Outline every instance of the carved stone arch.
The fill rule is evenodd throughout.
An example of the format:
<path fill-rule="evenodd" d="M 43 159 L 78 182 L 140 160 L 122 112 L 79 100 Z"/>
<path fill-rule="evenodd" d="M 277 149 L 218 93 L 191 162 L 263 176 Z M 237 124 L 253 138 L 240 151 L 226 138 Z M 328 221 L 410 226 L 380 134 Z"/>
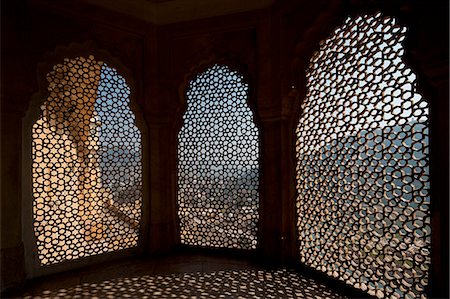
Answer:
<path fill-rule="evenodd" d="M 48 83 L 46 79 L 47 74 L 52 71 L 53 67 L 58 64 L 63 62 L 65 58 L 73 58 L 81 56 L 88 56 L 92 55 L 98 61 L 104 62 L 113 67 L 125 78 L 127 84 L 133 92 L 130 95 L 130 102 L 134 105 L 139 101 L 135 98 L 136 92 L 135 93 L 136 85 L 130 68 L 123 64 L 120 59 L 113 55 L 107 50 L 100 47 L 93 41 L 87 41 L 83 43 L 72 43 L 66 46 L 61 45 L 55 48 L 53 52 L 45 52 L 37 65 L 37 72 L 36 72 L 39 91 L 40 95 L 45 96 L 47 93 L 47 89 Z M 37 96 L 33 96 L 34 99 Z"/>
<path fill-rule="evenodd" d="M 143 133 L 147 130 L 143 115 L 143 108 L 139 103 L 140 101 L 135 96 L 140 93 L 136 92 L 137 85 L 130 68 L 123 64 L 120 59 L 113 55 L 107 50 L 100 47 L 93 41 L 90 40 L 83 43 L 72 43 L 66 46 L 61 45 L 55 48 L 53 52 L 45 52 L 36 67 L 38 71 L 36 71 L 38 86 L 38 91 L 33 95 L 28 108 L 26 114 L 33 113 L 32 110 L 38 108 L 48 95 L 48 82 L 46 78 L 47 74 L 51 72 L 54 66 L 64 61 L 64 59 L 69 59 L 86 56 L 87 57 L 92 55 L 98 61 L 104 62 L 118 71 L 119 74 L 124 78 L 126 83 L 131 90 L 130 96 L 130 106 L 136 117 L 139 128 Z"/>
<path fill-rule="evenodd" d="M 291 80 L 298 80 L 299 84 L 298 89 L 300 90 L 300 94 L 295 89 L 292 93 L 296 96 L 296 100 L 301 101 L 306 98 L 306 77 L 303 72 L 309 68 L 308 64 L 312 55 L 315 50 L 313 45 L 307 45 L 311 43 L 317 45 L 321 44 L 316 41 L 319 40 L 325 40 L 329 35 L 333 36 L 333 29 L 338 28 L 344 24 L 343 20 L 338 16 L 334 16 L 331 10 L 328 15 L 333 17 L 329 23 L 333 25 L 326 25 L 333 28 L 324 32 L 318 29 L 321 25 L 319 21 L 317 28 L 309 30 L 310 34 L 305 34 L 303 39 L 298 43 L 292 63 L 294 78 Z M 351 6 L 344 6 L 345 15 L 342 13 L 337 14 L 343 17 L 348 18 L 352 20 L 359 16 L 365 16 L 363 15 L 373 16 L 380 12 L 382 17 L 388 17 L 392 20 L 395 20 L 395 27 L 400 27 L 407 30 L 406 37 L 403 30 L 403 36 L 407 42 L 410 37 L 408 34 L 412 27 L 413 34 L 415 24 L 409 22 L 410 18 L 409 17 L 412 7 L 406 6 L 397 7 L 386 5 L 353 5 L 353 3 L 346 3 Z M 413 36 L 413 42 L 411 43 L 402 41 L 404 51 L 410 55 L 408 56 L 401 56 L 402 64 L 406 65 L 409 70 L 416 74 L 418 73 L 412 68 L 415 66 L 414 62 L 416 61 L 415 52 L 415 46 L 414 42 L 417 42 Z M 429 293 L 429 285 L 422 285 L 421 290 L 425 293 Z M 428 116 L 428 109 L 426 115 L 427 120 L 423 122 L 429 129 Z M 420 89 L 414 87 L 413 93 L 421 93 Z M 428 206 L 430 197 L 427 199 L 422 201 Z M 299 111 L 296 120 L 302 117 L 301 116 L 302 111 Z M 315 42 L 307 42 L 309 38 L 315 38 Z M 430 99 L 426 97 L 425 103 L 430 103 Z M 428 137 L 424 141 L 428 147 Z M 428 157 L 423 159 L 428 159 L 429 153 L 424 155 Z M 336 26 L 333 22 L 335 21 L 339 23 Z M 435 198 L 431 197 L 431 201 L 435 200 Z M 429 178 L 428 174 L 424 176 Z M 429 215 L 427 209 L 427 218 Z M 418 78 L 421 74 L 419 71 Z M 413 45 L 409 49 L 409 45 Z M 428 259 L 427 265 L 430 263 Z M 429 247 L 429 242 L 426 246 Z M 313 32 L 317 29 L 316 33 Z M 324 13 L 325 17 L 327 13 Z M 428 237 L 430 236 L 428 232 Z M 428 258 L 429 256 L 425 254 Z"/>
<path fill-rule="evenodd" d="M 181 128 L 181 119 L 186 109 L 186 93 L 190 83 L 197 75 L 202 73 L 211 67 L 217 64 L 226 66 L 232 70 L 237 72 L 242 75 L 242 81 L 248 84 L 248 96 L 247 103 L 253 114 L 255 123 L 259 126 L 260 123 L 256 107 L 257 105 L 255 85 L 254 79 L 244 64 L 232 57 L 226 56 L 224 55 L 210 54 L 208 58 L 200 60 L 198 63 L 190 67 L 188 71 L 182 76 L 181 83 L 178 88 L 178 103 L 176 113 L 176 118 L 177 120 L 176 125 L 177 129 Z"/>
<path fill-rule="evenodd" d="M 334 28 L 345 19 L 342 17 L 338 17 L 336 12 L 340 12 L 343 5 L 336 1 L 330 1 L 329 5 L 322 11 L 301 35 L 295 44 L 291 57 L 289 79 L 286 83 L 291 86 L 287 86 L 287 90 L 292 89 L 299 89 L 302 94 L 303 88 L 303 82 L 298 80 L 304 76 L 305 70 L 309 63 L 309 58 L 319 47 L 320 41 L 327 37 Z M 290 13 L 295 13 L 292 9 Z"/>
<path fill-rule="evenodd" d="M 105 254 L 89 256 L 84 258 L 45 266 L 41 266 L 36 256 L 37 250 L 36 237 L 33 232 L 33 218 L 32 205 L 33 201 L 32 188 L 32 160 L 31 156 L 32 142 L 31 130 L 34 124 L 38 120 L 41 110 L 41 106 L 49 96 L 47 75 L 52 72 L 54 68 L 68 60 L 82 58 L 97 62 L 101 65 L 105 64 L 116 72 L 124 81 L 129 90 L 129 108 L 135 119 L 134 124 L 140 133 L 141 152 L 140 156 L 141 164 L 141 178 L 144 182 L 148 175 L 148 133 L 142 110 L 136 99 L 136 85 L 129 68 L 122 64 L 121 61 L 107 51 L 100 48 L 91 40 L 84 43 L 73 43 L 67 46 L 59 46 L 52 52 L 45 53 L 36 67 L 38 90 L 32 97 L 26 115 L 23 120 L 22 133 L 23 131 L 22 172 L 22 237 L 25 249 L 25 261 L 28 277 L 34 277 L 62 271 L 108 260 L 132 255 L 143 250 L 147 241 L 148 220 L 149 216 L 148 201 L 148 184 L 143 183 L 141 189 L 142 202 L 137 246 L 135 247 Z M 130 219 L 126 220 L 134 222 Z"/>
<path fill-rule="evenodd" d="M 284 86 L 283 90 L 289 91 L 284 96 L 291 98 L 296 98 L 300 105 L 297 106 L 293 115 L 295 124 L 301 114 L 300 107 L 305 97 L 306 91 L 305 71 L 308 69 L 310 59 L 314 52 L 318 51 L 321 41 L 325 40 L 330 34 L 335 29 L 342 25 L 347 18 L 353 18 L 359 15 L 381 13 L 385 16 L 390 16 L 395 18 L 400 26 L 406 26 L 409 31 L 415 31 L 415 28 L 411 29 L 409 20 L 413 17 L 411 15 L 413 10 L 411 2 L 400 0 L 402 1 L 389 2 L 377 0 L 368 2 L 357 0 L 346 0 L 342 1 L 331 1 L 327 6 L 314 20 L 303 33 L 297 41 L 293 52 L 289 67 L 290 72 L 286 83 L 290 86 Z M 410 47 L 416 37 L 408 35 L 405 41 L 405 54 L 402 58 L 406 60 L 408 66 L 412 67 L 415 72 L 417 58 L 415 56 L 416 52 L 414 48 Z M 403 2 L 400 6 L 398 2 Z M 291 12 L 295 10 L 291 8 Z"/>
<path fill-rule="evenodd" d="M 183 135 L 185 129 L 183 121 L 183 117 L 188 111 L 188 100 L 187 96 L 189 89 L 189 84 L 194 81 L 203 74 L 217 67 L 224 67 L 229 71 L 236 74 L 240 78 L 236 81 L 246 85 L 246 98 L 245 105 L 247 110 L 244 114 L 248 117 L 247 112 L 251 114 L 252 120 L 249 120 L 253 123 L 242 130 L 247 130 L 247 137 L 244 142 L 242 137 L 237 135 L 236 131 L 228 135 L 230 140 L 233 140 L 236 144 L 238 155 L 230 152 L 232 145 L 223 139 L 220 142 L 218 136 L 225 136 L 218 127 L 232 127 L 240 131 L 239 122 L 237 127 L 233 127 L 237 123 L 219 122 L 212 133 L 213 137 L 211 139 L 218 142 L 215 148 L 226 149 L 217 151 L 210 145 L 206 146 L 208 154 L 204 160 L 195 160 L 199 157 L 194 157 L 190 149 L 184 148 L 182 152 L 178 151 L 178 182 L 177 189 L 181 197 L 177 197 L 178 209 L 178 229 L 180 233 L 180 243 L 189 246 L 204 246 L 212 248 L 216 247 L 225 249 L 238 250 L 254 250 L 259 248 L 259 213 L 260 197 L 259 193 L 260 141 L 259 142 L 260 130 L 255 112 L 256 110 L 256 101 L 254 98 L 255 93 L 252 89 L 252 84 L 250 76 L 243 65 L 228 57 L 212 55 L 207 59 L 201 60 L 198 64 L 191 68 L 189 72 L 184 75 L 184 79 L 179 87 L 179 108 L 177 111 L 177 132 Z M 246 204 L 239 200 L 235 195 L 242 191 L 233 185 L 230 174 L 236 175 L 236 178 L 240 178 L 239 175 L 246 176 L 248 183 L 245 187 L 248 193 L 249 208 L 252 212 L 252 218 L 247 226 L 240 218 L 231 222 L 230 226 L 236 227 L 236 232 L 232 233 L 226 230 L 222 241 L 217 241 L 216 232 L 213 232 L 214 240 L 207 238 L 201 241 L 196 242 L 186 241 L 191 236 L 193 241 L 198 236 L 195 232 L 191 234 L 190 226 L 185 224 L 191 220 L 186 220 L 185 207 L 196 206 L 190 195 L 186 195 L 186 186 L 192 183 L 182 175 L 188 169 L 196 169 L 197 166 L 192 165 L 189 167 L 186 157 L 189 156 L 199 165 L 201 170 L 195 172 L 198 177 L 198 181 L 207 181 L 211 178 L 208 171 L 215 172 L 221 179 L 216 189 L 220 191 L 211 196 L 211 206 L 218 211 L 218 207 L 222 206 L 224 210 L 235 209 L 241 204 Z M 203 197 L 211 191 L 210 187 L 198 188 L 201 184 L 193 182 L 191 186 L 200 195 L 200 191 L 206 194 L 202 193 L 200 202 L 204 201 Z M 223 216 L 219 216 L 219 211 L 212 214 L 218 214 L 210 219 L 211 223 L 217 223 L 218 227 L 222 226 Z M 228 152 L 229 160 L 235 160 L 234 164 L 220 158 L 221 156 Z M 205 164 L 206 160 L 211 163 L 206 163 L 214 166 L 207 170 L 202 168 Z M 241 152 L 241 144 L 248 143 L 247 150 Z M 242 109 L 242 98 L 236 101 Z M 225 199 L 226 195 L 225 190 L 228 190 L 230 195 Z M 192 141 L 190 139 L 184 139 L 184 143 Z M 236 213 L 229 217 L 238 217 Z M 235 238 L 241 241 L 230 241 Z M 182 139 L 177 139 L 179 145 Z M 236 99 L 242 96 L 235 95 Z M 180 203 L 179 198 L 182 198 L 182 204 Z M 229 199 L 230 203 L 224 204 Z M 189 109 L 194 108 L 195 112 L 195 105 Z M 192 142 L 191 146 L 196 143 Z M 252 149 L 256 150 L 256 154 Z M 179 153 L 183 153 L 182 157 Z M 217 160 L 214 159 L 220 156 Z"/>
<path fill-rule="evenodd" d="M 306 92 L 305 69 L 307 69 L 310 57 L 319 46 L 319 42 L 324 39 L 348 17 L 353 17 L 366 14 L 370 15 L 380 12 L 385 16 L 395 18 L 398 25 L 407 28 L 406 38 L 403 42 L 405 51 L 402 60 L 417 76 L 416 81 L 416 90 L 424 96 L 429 105 L 430 137 L 430 164 L 431 202 L 430 207 L 432 230 L 430 278 L 426 293 L 432 296 L 442 297 L 449 293 L 447 289 L 448 273 L 441 265 L 448 265 L 448 200 L 441 200 L 448 197 L 447 183 L 443 183 L 448 180 L 448 172 L 441 167 L 443 161 L 448 161 L 448 127 L 442 128 L 442 125 L 448 123 L 448 42 L 448 26 L 444 23 L 446 13 L 448 18 L 448 4 L 430 5 L 412 1 L 373 1 L 348 0 L 329 5 L 297 42 L 290 64 L 289 78 L 295 87 L 288 92 L 291 100 L 300 103 L 305 99 Z M 299 104 L 295 111 L 292 122 L 295 127 L 302 112 Z M 442 16 L 435 16 L 430 8 L 436 5 L 442 8 Z M 444 242 L 440 239 L 446 235 Z"/>

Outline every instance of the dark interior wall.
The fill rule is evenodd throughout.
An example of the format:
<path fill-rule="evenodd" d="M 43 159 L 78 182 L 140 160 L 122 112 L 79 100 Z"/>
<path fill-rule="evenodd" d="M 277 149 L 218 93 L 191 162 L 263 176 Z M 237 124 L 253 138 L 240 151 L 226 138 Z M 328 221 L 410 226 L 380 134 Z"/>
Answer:
<path fill-rule="evenodd" d="M 119 71 L 126 70 L 126 79 L 133 81 L 133 96 L 143 113 L 149 141 L 147 150 L 149 171 L 144 184 L 150 191 L 144 202 L 144 210 L 149 214 L 147 227 L 144 232 L 144 249 L 147 253 L 158 254 L 171 251 L 179 245 L 176 205 L 176 178 L 177 136 L 185 106 L 182 90 L 198 70 L 216 63 L 225 62 L 233 64 L 247 74 L 252 86 L 256 81 L 256 49 L 259 21 L 264 12 L 245 13 L 231 18 L 223 17 L 161 27 L 139 21 L 117 13 L 113 13 L 90 6 L 81 6 L 68 2 L 63 5 L 55 5 L 50 1 L 2 1 L 2 213 L 2 240 L 1 244 L 2 262 L 2 290 L 20 284 L 26 277 L 21 219 L 22 215 L 21 179 L 22 149 L 22 121 L 28 110 L 33 96 L 40 91 L 45 94 L 46 88 L 45 70 L 49 69 L 68 55 L 73 57 L 93 54 L 98 59 L 105 60 Z M 256 95 L 250 104 L 256 110 Z"/>
<path fill-rule="evenodd" d="M 35 75 L 27 70 L 32 68 L 32 49 L 25 47 L 30 27 L 26 3 L 21 1 L 2 2 L 1 34 L 2 42 L 1 81 L 1 173 L 2 180 L 1 185 L 1 275 L 2 289 L 13 286 L 25 279 L 23 250 L 21 234 L 21 198 L 20 194 L 21 184 L 21 174 L 20 170 L 21 160 L 21 122 L 27 102 L 37 85 Z"/>
<path fill-rule="evenodd" d="M 431 3 L 421 3 L 412 11 L 411 42 L 410 60 L 413 68 L 418 74 L 418 88 L 430 102 L 430 173 L 431 195 L 431 216 L 432 238 L 431 253 L 432 263 L 430 271 L 430 282 L 429 291 L 432 297 L 449 297 L 449 291 L 449 167 L 449 68 L 449 1 L 436 1 Z"/>
<path fill-rule="evenodd" d="M 151 202 L 158 205 L 153 211 L 151 221 L 160 223 L 163 227 L 153 227 L 151 236 L 173 236 L 173 244 L 179 245 L 178 229 L 176 209 L 177 137 L 182 124 L 181 119 L 186 108 L 184 95 L 187 86 L 196 73 L 202 71 L 216 63 L 229 62 L 236 63 L 236 66 L 254 67 L 255 39 L 255 28 L 254 14 L 245 14 L 240 16 L 236 16 L 233 23 L 227 18 L 220 18 L 208 19 L 197 22 L 187 22 L 158 28 L 157 32 L 158 38 L 158 58 L 154 65 L 158 70 L 158 79 L 157 95 L 148 98 L 150 109 L 148 109 L 151 132 L 157 139 L 153 142 L 152 161 L 154 155 L 159 155 L 159 159 L 155 161 L 153 179 L 155 183 L 151 185 L 161 190 L 151 190 L 156 192 Z M 166 214 L 162 215 L 158 212 L 162 209 Z M 154 201 L 160 201 L 160 205 Z"/>
<path fill-rule="evenodd" d="M 101 54 L 99 58 L 112 63 L 119 60 L 121 65 L 112 65 L 119 70 L 127 70 L 129 77 L 133 79 L 133 96 L 140 105 L 144 104 L 142 85 L 144 42 L 144 31 L 151 36 L 151 26 L 146 24 L 142 31 L 136 21 L 121 20 L 129 27 L 123 27 L 121 22 L 110 22 L 115 18 L 108 13 L 98 14 L 92 11 L 84 14 L 70 7 L 63 9 L 37 5 L 24 1 L 2 1 L 2 18 L 1 104 L 1 154 L 2 158 L 1 171 L 2 180 L 1 197 L 1 278 L 2 290 L 22 282 L 27 275 L 25 268 L 22 228 L 21 180 L 22 154 L 22 122 L 29 108 L 32 96 L 40 91 L 45 93 L 47 86 L 45 75 L 40 72 L 41 68 L 49 70 L 42 65 L 61 62 L 66 53 L 68 57 L 85 56 L 93 54 L 90 48 Z M 138 27 L 141 31 L 133 30 Z M 72 52 L 69 48 L 75 48 Z"/>
<path fill-rule="evenodd" d="M 448 292 L 448 20 L 448 3 L 437 1 L 418 4 L 412 1 L 393 1 L 388 5 L 375 1 L 303 1 L 279 1 L 269 9 L 162 26 L 155 26 L 122 14 L 109 12 L 92 6 L 75 4 L 68 1 L 63 5 L 55 5 L 50 1 L 2 1 L 1 122 L 1 176 L 1 267 L 2 289 L 20 284 L 26 278 L 22 241 L 21 208 L 22 120 L 33 96 L 41 87 L 46 78 L 38 78 L 38 64 L 58 55 L 55 49 L 73 44 L 82 45 L 91 42 L 86 49 L 94 47 L 120 64 L 112 67 L 123 68 L 134 83 L 134 98 L 141 108 L 148 131 L 148 173 L 145 184 L 150 192 L 144 200 L 144 209 L 149 213 L 147 230 L 144 235 L 144 250 L 150 254 L 164 253 L 178 247 L 179 243 L 176 207 L 177 137 L 185 107 L 184 94 L 186 86 L 196 73 L 215 63 L 228 63 L 241 70 L 251 84 L 250 106 L 254 112 L 260 134 L 261 152 L 259 254 L 266 261 L 293 263 L 297 260 L 298 248 L 296 235 L 295 144 L 294 130 L 298 123 L 300 103 L 305 94 L 305 69 L 320 40 L 324 38 L 350 14 L 381 10 L 399 17 L 410 29 L 407 42 L 408 60 L 418 76 L 419 89 L 430 100 L 431 122 L 431 163 L 433 242 L 431 281 L 433 295 L 444 297 Z"/>

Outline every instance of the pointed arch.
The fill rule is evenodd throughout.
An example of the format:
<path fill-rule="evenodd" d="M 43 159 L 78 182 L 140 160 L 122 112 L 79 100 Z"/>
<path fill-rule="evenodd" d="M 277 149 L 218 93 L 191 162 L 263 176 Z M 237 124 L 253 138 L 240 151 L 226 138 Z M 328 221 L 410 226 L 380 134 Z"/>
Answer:
<path fill-rule="evenodd" d="M 257 232 L 259 204 L 259 133 L 253 119 L 253 114 L 248 105 L 249 85 L 240 73 L 227 65 L 213 64 L 199 73 L 190 81 L 185 93 L 186 109 L 183 118 L 183 124 L 179 133 L 178 156 L 178 213 L 180 221 L 180 235 L 182 244 L 197 246 L 243 249 L 255 249 L 257 245 Z"/>
<path fill-rule="evenodd" d="M 31 276 L 39 275 L 88 263 L 86 258 L 118 251 L 137 250 L 142 229 L 142 209 L 144 194 L 143 131 L 145 127 L 137 105 L 133 101 L 132 81 L 128 71 L 105 51 L 98 50 L 93 43 L 73 44 L 66 48 L 62 47 L 46 57 L 47 61 L 38 66 L 40 90 L 34 97 L 25 120 L 24 133 L 24 189 L 24 212 L 23 223 L 24 241 L 27 252 L 27 267 Z M 125 76 L 117 71 L 110 61 L 123 71 Z"/>

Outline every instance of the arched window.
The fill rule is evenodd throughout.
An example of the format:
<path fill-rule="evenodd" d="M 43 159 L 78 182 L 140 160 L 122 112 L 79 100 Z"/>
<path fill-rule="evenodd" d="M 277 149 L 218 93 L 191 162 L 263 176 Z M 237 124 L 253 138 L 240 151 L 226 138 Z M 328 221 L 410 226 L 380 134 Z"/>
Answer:
<path fill-rule="evenodd" d="M 226 66 L 215 65 L 194 78 L 190 83 L 186 94 L 187 108 L 183 118 L 183 126 L 179 134 L 178 159 L 178 212 L 180 220 L 181 240 L 182 244 L 212 247 L 255 249 L 257 242 L 257 228 L 259 201 L 258 188 L 259 175 L 258 158 L 259 154 L 258 131 L 253 121 L 252 113 L 247 104 L 248 84 L 244 82 L 242 75 Z"/>
<path fill-rule="evenodd" d="M 65 59 L 63 63 L 55 65 L 51 72 L 47 74 L 48 88 L 48 96 L 41 106 L 39 119 L 32 125 L 32 173 L 33 195 L 33 224 L 40 264 L 47 265 L 137 246 L 141 216 L 142 190 L 141 134 L 135 124 L 135 117 L 129 106 L 130 89 L 121 75 L 114 69 L 100 61 L 96 61 L 92 55 L 86 58 Z"/>
<path fill-rule="evenodd" d="M 320 43 L 320 49 L 312 56 L 307 74 L 307 96 L 302 106 L 303 112 L 296 131 L 298 232 L 301 262 L 381 298 L 422 298 L 428 281 L 428 269 L 430 264 L 429 165 L 428 128 L 428 104 L 416 90 L 416 76 L 402 58 L 404 51 L 403 43 L 408 29 L 397 24 L 395 19 L 377 14 L 350 18 L 329 37 Z"/>

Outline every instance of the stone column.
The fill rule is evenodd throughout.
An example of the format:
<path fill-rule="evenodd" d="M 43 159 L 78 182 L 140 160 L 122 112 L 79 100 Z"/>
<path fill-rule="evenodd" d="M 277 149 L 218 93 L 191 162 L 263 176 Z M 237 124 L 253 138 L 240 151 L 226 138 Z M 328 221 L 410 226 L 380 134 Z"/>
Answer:
<path fill-rule="evenodd" d="M 94 61 L 92 56 L 88 59 L 81 57 L 72 60 L 66 59 L 64 63 L 55 66 L 53 71 L 47 75 L 47 79 L 49 83 L 49 96 L 43 106 L 43 119 L 37 122 L 43 122 L 44 129 L 38 138 L 34 138 L 35 142 L 47 141 L 51 144 L 42 144 L 44 156 L 47 152 L 54 154 L 48 164 L 44 162 L 45 167 L 42 179 L 46 182 L 44 193 L 39 198 L 57 203 L 62 200 L 56 197 L 54 190 L 65 186 L 58 186 L 57 181 L 72 182 L 72 192 L 76 194 L 77 200 L 73 202 L 71 208 L 77 210 L 83 221 L 85 240 L 89 241 L 93 237 L 97 239 L 102 238 L 103 227 L 98 221 L 98 212 L 102 202 L 103 194 L 100 194 L 100 181 L 97 157 L 98 145 L 96 114 L 94 107 L 97 96 L 97 90 L 100 80 L 100 75 L 102 64 Z M 64 139 L 64 148 L 55 147 L 56 143 L 55 138 Z M 59 203 L 60 207 L 64 208 L 64 203 Z M 64 175 L 63 180 L 57 178 Z M 67 174 L 69 168 L 71 173 Z M 57 166 L 56 171 L 53 166 Z M 69 199 L 72 194 L 68 194 Z"/>

